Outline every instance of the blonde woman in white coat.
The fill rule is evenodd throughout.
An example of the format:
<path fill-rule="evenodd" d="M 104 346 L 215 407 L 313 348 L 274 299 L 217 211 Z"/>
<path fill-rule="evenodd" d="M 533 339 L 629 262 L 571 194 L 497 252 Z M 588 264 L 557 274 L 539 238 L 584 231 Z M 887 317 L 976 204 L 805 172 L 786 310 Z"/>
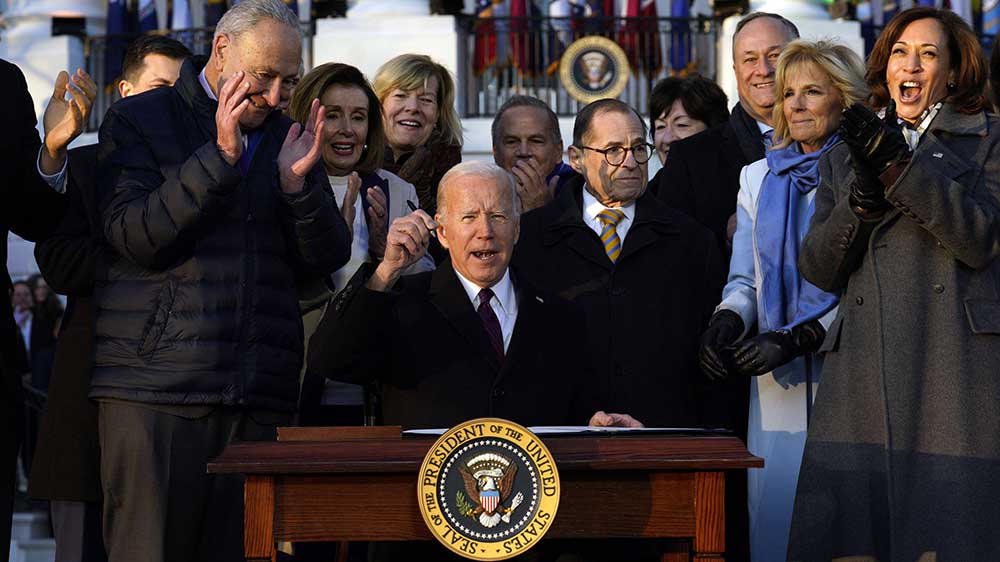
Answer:
<path fill-rule="evenodd" d="M 776 72 L 777 101 L 774 110 L 776 144 L 764 159 L 743 168 L 729 278 L 720 303 L 701 342 L 700 359 L 703 370 L 713 379 L 735 376 L 752 376 L 747 447 L 751 452 L 765 459 L 765 467 L 748 472 L 751 561 L 770 562 L 785 560 L 797 476 L 804 446 L 809 410 L 819 382 L 820 366 L 819 351 L 827 328 L 835 316 L 838 297 L 810 285 L 797 272 L 798 249 L 809 225 L 818 179 L 819 156 L 840 140 L 835 135 L 843 108 L 865 97 L 864 66 L 860 58 L 844 46 L 824 41 L 812 42 L 799 40 L 789 44 L 782 52 Z"/>

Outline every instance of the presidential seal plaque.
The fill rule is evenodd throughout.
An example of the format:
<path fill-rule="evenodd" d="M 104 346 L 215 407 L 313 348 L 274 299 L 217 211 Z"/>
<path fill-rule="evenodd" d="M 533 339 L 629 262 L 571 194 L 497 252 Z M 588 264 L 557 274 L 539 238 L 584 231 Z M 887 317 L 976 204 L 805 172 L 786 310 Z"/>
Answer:
<path fill-rule="evenodd" d="M 588 36 L 573 42 L 567 47 L 560 60 L 559 78 L 569 95 L 581 103 L 590 103 L 599 99 L 616 98 L 626 87 L 630 73 L 628 58 L 620 46 L 610 39 L 598 36 Z"/>
<path fill-rule="evenodd" d="M 497 418 L 479 418 L 461 424 L 446 431 L 434 444 L 424 459 L 420 470 L 417 494 L 422 516 L 432 535 L 447 548 L 461 556 L 475 560 L 503 560 L 523 553 L 537 544 L 551 527 L 559 505 L 560 487 L 558 472 L 551 454 L 539 438 L 520 425 Z"/>

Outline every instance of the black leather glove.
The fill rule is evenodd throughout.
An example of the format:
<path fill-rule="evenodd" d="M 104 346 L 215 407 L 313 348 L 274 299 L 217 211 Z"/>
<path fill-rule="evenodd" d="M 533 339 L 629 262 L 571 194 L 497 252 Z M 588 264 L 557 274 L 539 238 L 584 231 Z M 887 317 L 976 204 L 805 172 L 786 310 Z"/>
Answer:
<path fill-rule="evenodd" d="M 744 331 L 745 327 L 741 318 L 738 314 L 730 310 L 720 310 L 714 314 L 709 323 L 709 327 L 702 335 L 700 339 L 699 356 L 699 363 L 703 371 L 710 380 L 723 380 L 728 376 L 728 370 L 720 352 L 737 341 Z"/>
<path fill-rule="evenodd" d="M 771 371 L 789 362 L 795 357 L 816 351 L 822 343 L 826 332 L 817 319 L 795 327 L 790 330 L 770 331 L 744 341 L 732 349 L 733 367 L 737 373 L 747 376 L 759 376 Z"/>
<path fill-rule="evenodd" d="M 896 114 L 894 101 L 890 100 L 887 107 L 884 121 L 862 104 L 856 103 L 844 111 L 838 133 L 850 150 L 856 180 L 851 184 L 849 197 L 851 205 L 869 212 L 884 210 L 888 205 L 885 198 L 885 187 L 879 178 L 879 174 L 908 155 L 909 150 L 902 133 Z"/>
<path fill-rule="evenodd" d="M 884 120 L 880 119 L 875 113 L 860 103 L 856 103 L 844 111 L 838 133 L 851 150 L 852 157 L 868 163 L 874 170 L 876 174 L 880 174 L 909 153 L 909 149 L 902 132 L 902 128 L 898 121 L 895 102 L 890 100 L 886 108 Z"/>

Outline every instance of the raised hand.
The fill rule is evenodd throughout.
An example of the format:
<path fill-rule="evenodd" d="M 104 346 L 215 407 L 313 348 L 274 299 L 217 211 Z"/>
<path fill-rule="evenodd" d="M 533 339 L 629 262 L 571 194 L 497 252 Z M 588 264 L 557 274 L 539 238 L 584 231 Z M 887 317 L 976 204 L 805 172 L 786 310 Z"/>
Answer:
<path fill-rule="evenodd" d="M 909 151 L 896 114 L 894 101 L 890 100 L 883 120 L 861 103 L 856 103 L 844 111 L 838 133 L 850 149 L 853 158 L 866 162 L 879 174 L 906 155 Z"/>
<path fill-rule="evenodd" d="M 344 199 L 341 203 L 340 210 L 353 241 L 353 227 L 356 216 L 356 204 L 362 183 L 360 177 L 356 172 L 352 172 L 348 177 L 347 188 Z"/>
<path fill-rule="evenodd" d="M 511 173 L 515 176 L 518 192 L 524 212 L 543 206 L 552 200 L 558 180 L 558 176 L 554 176 L 548 183 L 545 179 L 546 172 L 540 169 L 539 165 L 532 159 L 518 159 L 511 168 Z"/>
<path fill-rule="evenodd" d="M 389 227 L 386 239 L 386 248 L 383 259 L 366 285 L 372 290 L 385 291 L 389 289 L 401 275 L 403 270 L 415 263 L 426 253 L 430 238 L 430 233 L 439 225 L 424 211 L 419 209 L 408 215 L 395 219 Z"/>
<path fill-rule="evenodd" d="M 244 148 L 240 123 L 240 118 L 251 102 L 246 97 L 250 85 L 242 71 L 237 71 L 224 84 L 218 93 L 218 105 L 215 118 L 217 131 L 217 147 L 224 160 L 234 167 L 241 157 Z"/>
<path fill-rule="evenodd" d="M 52 95 L 43 115 L 43 124 L 45 139 L 41 162 L 42 171 L 47 174 L 55 174 L 62 168 L 65 158 L 68 145 L 83 132 L 97 93 L 97 86 L 91 77 L 80 68 L 72 77 L 64 70 L 57 75 Z M 65 98 L 68 92 L 70 99 Z"/>
<path fill-rule="evenodd" d="M 388 213 L 387 208 L 388 203 L 384 192 L 379 187 L 372 187 L 367 190 L 367 197 L 369 204 L 368 212 L 369 249 L 369 253 L 376 258 L 382 258 L 386 250 L 387 238 Z"/>
<path fill-rule="evenodd" d="M 313 99 L 308 119 L 304 127 L 297 122 L 290 127 L 277 159 L 281 189 L 286 193 L 297 193 L 302 190 L 306 176 L 319 160 L 321 156 L 321 141 L 323 128 L 325 120 L 320 115 L 322 108 L 319 99 Z"/>

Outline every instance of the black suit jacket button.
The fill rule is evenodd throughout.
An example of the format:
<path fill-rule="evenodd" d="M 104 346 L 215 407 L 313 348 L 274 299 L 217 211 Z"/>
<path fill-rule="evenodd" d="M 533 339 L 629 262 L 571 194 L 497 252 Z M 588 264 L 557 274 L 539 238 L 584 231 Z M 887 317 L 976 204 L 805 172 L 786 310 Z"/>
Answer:
<path fill-rule="evenodd" d="M 492 396 L 495 398 L 499 398 L 503 397 L 505 393 L 503 389 L 501 388 L 494 388 L 492 392 Z"/>
<path fill-rule="evenodd" d="M 943 284 L 934 284 L 932 288 L 932 289 L 935 293 L 940 294 L 944 292 L 945 288 Z"/>
<path fill-rule="evenodd" d="M 864 301 L 863 297 L 859 296 L 857 296 L 855 301 L 857 305 L 863 305 Z"/>

